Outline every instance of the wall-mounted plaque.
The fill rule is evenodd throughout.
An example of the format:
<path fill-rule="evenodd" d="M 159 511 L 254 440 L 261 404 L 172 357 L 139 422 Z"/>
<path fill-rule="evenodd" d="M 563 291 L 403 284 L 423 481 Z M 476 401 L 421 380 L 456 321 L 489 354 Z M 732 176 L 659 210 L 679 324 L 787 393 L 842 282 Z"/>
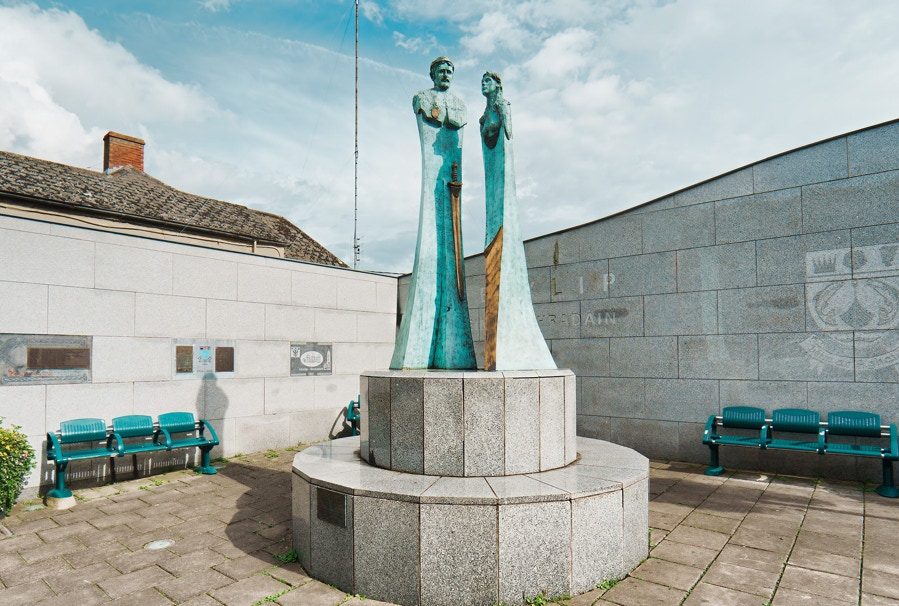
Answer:
<path fill-rule="evenodd" d="M 234 372 L 234 347 L 220 346 L 215 348 L 215 372 Z"/>
<path fill-rule="evenodd" d="M 347 528 L 347 499 L 346 495 L 333 491 L 321 488 L 316 488 L 317 514 L 318 519 L 342 528 Z"/>
<path fill-rule="evenodd" d="M 189 345 L 177 345 L 175 348 L 176 374 L 185 373 L 193 373 L 193 346 Z"/>
<path fill-rule="evenodd" d="M 185 339 L 174 339 L 173 344 L 173 378 L 207 378 L 211 379 L 233 377 L 235 369 L 235 342 L 231 340 Z"/>
<path fill-rule="evenodd" d="M 77 383 L 89 383 L 91 379 L 91 357 L 92 337 L 85 336 L 0 334 L 0 385 L 23 385 Z"/>
<path fill-rule="evenodd" d="M 320 343 L 290 343 L 290 376 L 327 375 L 332 375 L 332 345 Z"/>

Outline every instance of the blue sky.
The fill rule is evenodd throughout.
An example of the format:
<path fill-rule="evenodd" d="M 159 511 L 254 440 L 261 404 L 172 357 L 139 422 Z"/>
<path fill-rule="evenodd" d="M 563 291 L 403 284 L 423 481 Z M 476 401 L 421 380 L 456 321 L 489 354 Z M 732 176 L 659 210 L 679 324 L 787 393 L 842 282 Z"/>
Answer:
<path fill-rule="evenodd" d="M 402 272 L 411 270 L 419 205 L 420 155 L 410 97 L 430 84 L 427 71 L 431 58 L 444 53 L 457 61 L 453 90 L 467 101 L 469 114 L 463 166 L 463 215 L 466 254 L 484 248 L 483 173 L 477 122 L 485 104 L 478 84 L 483 70 L 500 71 L 514 113 L 519 199 L 524 237 L 532 237 L 597 219 L 788 149 L 899 117 L 899 3 L 883 0 L 848 3 L 843 0 L 668 0 L 460 0 L 448 4 L 407 0 L 361 1 L 359 232 L 362 238 L 361 269 Z M 353 203 L 353 4 L 350 0 L 0 1 L 0 149 L 101 170 L 103 136 L 109 129 L 146 139 L 146 172 L 180 189 L 283 214 L 352 265 Z"/>

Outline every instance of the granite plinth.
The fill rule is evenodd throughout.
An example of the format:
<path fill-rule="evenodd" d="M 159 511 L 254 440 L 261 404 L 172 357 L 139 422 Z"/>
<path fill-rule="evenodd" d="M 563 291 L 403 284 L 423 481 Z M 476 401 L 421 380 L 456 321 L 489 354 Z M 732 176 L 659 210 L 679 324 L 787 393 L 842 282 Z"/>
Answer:
<path fill-rule="evenodd" d="M 565 466 L 575 460 L 576 418 L 575 374 L 568 370 L 497 372 L 399 371 L 367 372 L 362 375 L 360 394 L 361 457 L 372 465 L 386 469 L 419 474 L 471 477 L 494 476 L 540 472 Z"/>
<path fill-rule="evenodd" d="M 582 593 L 593 588 L 598 581 L 623 577 L 648 555 L 648 459 L 630 449 L 599 440 L 576 438 L 576 462 L 550 471 L 494 477 L 464 477 L 402 473 L 369 465 L 359 457 L 360 437 L 351 437 L 313 446 L 297 454 L 293 466 L 294 543 L 306 572 L 347 592 L 408 606 L 523 604 L 528 596 Z"/>

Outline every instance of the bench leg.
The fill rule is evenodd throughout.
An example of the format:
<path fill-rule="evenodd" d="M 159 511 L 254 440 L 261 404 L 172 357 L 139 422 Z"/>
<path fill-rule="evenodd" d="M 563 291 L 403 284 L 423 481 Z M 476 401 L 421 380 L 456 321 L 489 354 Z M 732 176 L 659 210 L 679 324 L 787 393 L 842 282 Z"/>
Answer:
<path fill-rule="evenodd" d="M 49 491 L 46 496 L 46 502 L 48 506 L 54 509 L 67 509 L 73 507 L 76 503 L 72 492 L 65 487 L 65 477 L 68 461 L 61 463 L 57 461 L 56 465 L 55 488 Z"/>
<path fill-rule="evenodd" d="M 200 446 L 201 454 L 201 466 L 196 469 L 197 473 L 210 474 L 216 474 L 217 470 L 211 466 L 210 457 L 210 452 L 214 445 L 207 445 L 205 446 Z"/>
<path fill-rule="evenodd" d="M 724 472 L 724 468 L 719 463 L 719 444 L 709 443 L 710 455 L 710 466 L 705 470 L 705 475 L 716 476 L 720 475 Z"/>
<path fill-rule="evenodd" d="M 893 461 L 889 459 L 883 459 L 883 484 L 876 489 L 877 494 L 889 498 L 895 498 L 899 497 L 899 490 L 895 487 L 893 479 Z"/>
<path fill-rule="evenodd" d="M 55 488 L 47 492 L 47 496 L 53 498 L 68 498 L 73 496 L 72 492 L 65 487 L 65 477 L 68 461 L 60 463 L 58 461 L 56 465 Z"/>

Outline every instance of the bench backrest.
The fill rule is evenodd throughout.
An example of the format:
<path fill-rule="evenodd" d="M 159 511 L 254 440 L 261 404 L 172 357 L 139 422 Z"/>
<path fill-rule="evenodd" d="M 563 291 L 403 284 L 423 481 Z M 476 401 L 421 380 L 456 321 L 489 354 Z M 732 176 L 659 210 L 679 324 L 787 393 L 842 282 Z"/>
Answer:
<path fill-rule="evenodd" d="M 129 415 L 127 416 L 117 417 L 112 420 L 113 432 L 123 437 L 121 438 L 153 435 L 155 431 L 152 418 L 147 415 Z"/>
<path fill-rule="evenodd" d="M 742 406 L 725 407 L 722 411 L 722 425 L 725 427 L 736 428 L 759 429 L 766 424 L 766 414 L 764 409 L 754 407 Z"/>
<path fill-rule="evenodd" d="M 103 441 L 107 439 L 107 429 L 105 420 L 96 418 L 82 418 L 60 422 L 60 443 L 64 444 L 80 442 Z"/>
<path fill-rule="evenodd" d="M 838 435 L 862 436 L 867 437 L 881 437 L 881 425 L 880 414 L 855 411 L 837 411 L 828 414 L 828 433 Z"/>
<path fill-rule="evenodd" d="M 195 418 L 193 414 L 189 412 L 172 412 L 159 415 L 158 420 L 160 429 L 164 429 L 170 433 L 183 432 L 190 432 L 195 431 L 196 427 Z"/>
<path fill-rule="evenodd" d="M 772 429 L 779 431 L 805 433 L 818 433 L 820 426 L 820 414 L 816 411 L 801 409 L 787 408 L 789 409 L 777 409 L 772 412 Z"/>

